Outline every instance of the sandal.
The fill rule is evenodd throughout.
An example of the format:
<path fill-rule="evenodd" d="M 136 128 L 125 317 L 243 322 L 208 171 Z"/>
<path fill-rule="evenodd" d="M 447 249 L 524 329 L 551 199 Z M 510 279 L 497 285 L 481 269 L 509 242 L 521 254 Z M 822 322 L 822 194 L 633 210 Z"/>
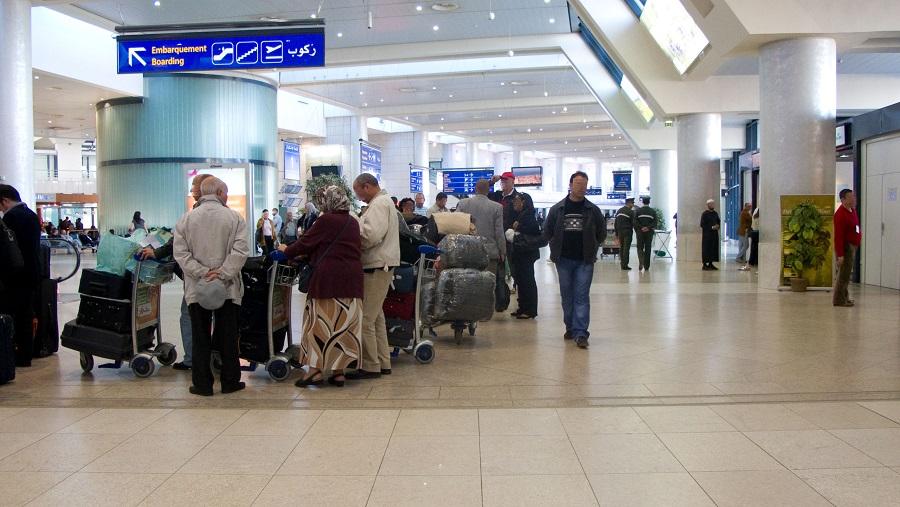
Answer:
<path fill-rule="evenodd" d="M 319 386 L 323 384 L 324 380 L 320 371 L 310 376 L 299 380 L 295 382 L 295 386 L 298 387 L 303 388 L 311 386 Z"/>
<path fill-rule="evenodd" d="M 344 375 L 333 375 L 328 378 L 328 383 L 337 387 L 343 387 L 345 384 L 345 379 L 339 380 L 336 378 L 340 377 L 344 377 Z"/>

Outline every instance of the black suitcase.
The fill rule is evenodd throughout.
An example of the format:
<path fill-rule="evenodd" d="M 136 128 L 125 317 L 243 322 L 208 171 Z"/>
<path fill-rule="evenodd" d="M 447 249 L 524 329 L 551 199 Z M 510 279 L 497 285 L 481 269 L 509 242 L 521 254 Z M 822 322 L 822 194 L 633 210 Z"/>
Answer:
<path fill-rule="evenodd" d="M 415 293 L 416 289 L 417 276 L 416 267 L 412 265 L 402 265 L 392 270 L 392 287 L 395 292 L 402 293 Z"/>
<path fill-rule="evenodd" d="M 82 294 L 77 317 L 77 324 L 84 326 L 93 327 L 120 333 L 131 333 L 131 303 L 98 298 Z"/>
<path fill-rule="evenodd" d="M 119 276 L 114 274 L 98 271 L 91 269 L 83 269 L 79 284 L 79 293 L 84 295 L 100 297 L 111 299 L 130 300 L 132 296 L 132 280 L 130 272 L 126 272 L 126 276 Z"/>
<path fill-rule="evenodd" d="M 239 343 L 240 351 L 240 357 L 249 361 L 264 363 L 270 359 L 269 352 L 269 344 L 266 329 L 261 330 L 241 330 Z M 284 350 L 286 339 L 287 327 L 274 332 L 274 352 L 278 353 Z"/>
<path fill-rule="evenodd" d="M 15 379 L 15 364 L 14 341 L 14 322 L 12 317 L 3 313 L 0 317 L 0 385 L 5 384 Z"/>
<path fill-rule="evenodd" d="M 67 348 L 81 352 L 113 360 L 127 360 L 133 355 L 131 333 L 121 333 L 77 324 L 76 321 L 69 321 L 64 327 L 62 334 L 62 345 Z M 141 350 L 151 348 L 154 342 L 155 328 L 152 326 L 141 330 L 138 334 L 138 343 Z"/>
<path fill-rule="evenodd" d="M 37 305 L 35 313 L 38 319 L 38 324 L 34 342 L 34 357 L 45 357 L 56 353 L 59 347 L 58 304 L 58 282 L 53 279 L 41 279 Z"/>
<path fill-rule="evenodd" d="M 390 319 L 386 319 L 386 326 L 389 346 L 394 347 L 405 348 L 409 347 L 413 339 L 414 335 L 415 322 L 411 320 Z"/>

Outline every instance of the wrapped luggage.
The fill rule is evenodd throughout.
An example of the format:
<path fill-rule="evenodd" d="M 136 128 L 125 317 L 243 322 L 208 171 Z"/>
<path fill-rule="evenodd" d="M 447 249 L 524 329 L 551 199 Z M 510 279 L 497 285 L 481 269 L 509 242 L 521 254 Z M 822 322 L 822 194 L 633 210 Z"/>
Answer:
<path fill-rule="evenodd" d="M 495 275 L 489 272 L 472 269 L 453 269 L 444 269 L 439 275 L 435 293 L 434 316 L 437 320 L 446 321 L 465 321 L 470 322 L 490 320 L 494 312 L 494 301 Z"/>
<path fill-rule="evenodd" d="M 451 268 L 471 269 L 480 271 L 484 270 L 488 266 L 489 260 L 488 253 L 485 247 L 483 238 L 476 236 L 453 234 L 449 234 L 440 241 L 438 247 L 441 251 L 441 264 L 443 268 Z"/>

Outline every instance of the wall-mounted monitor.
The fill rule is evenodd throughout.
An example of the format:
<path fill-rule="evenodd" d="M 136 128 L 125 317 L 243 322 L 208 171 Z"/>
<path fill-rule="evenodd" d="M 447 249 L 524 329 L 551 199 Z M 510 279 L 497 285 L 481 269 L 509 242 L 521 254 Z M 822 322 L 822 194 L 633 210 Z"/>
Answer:
<path fill-rule="evenodd" d="M 493 168 L 468 168 L 464 169 L 445 169 L 442 171 L 443 177 L 443 185 L 442 190 L 444 193 L 457 195 L 462 194 L 473 194 L 475 191 L 475 186 L 478 181 L 482 179 L 486 179 L 490 180 L 494 174 Z"/>
<path fill-rule="evenodd" d="M 515 187 L 538 187 L 542 186 L 542 182 L 543 166 L 526 166 L 524 167 L 512 167 L 511 170 L 515 178 L 514 183 Z"/>
<path fill-rule="evenodd" d="M 328 174 L 341 175 L 341 166 L 333 165 L 327 165 L 325 166 L 312 166 L 311 169 L 312 176 L 315 177 Z"/>

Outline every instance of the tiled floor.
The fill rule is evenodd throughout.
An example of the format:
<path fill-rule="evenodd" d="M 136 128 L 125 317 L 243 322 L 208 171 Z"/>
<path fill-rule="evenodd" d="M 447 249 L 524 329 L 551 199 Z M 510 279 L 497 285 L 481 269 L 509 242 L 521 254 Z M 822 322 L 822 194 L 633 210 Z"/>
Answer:
<path fill-rule="evenodd" d="M 740 272 L 732 265 L 715 274 L 661 260 L 650 274 L 623 273 L 608 259 L 600 264 L 592 291 L 592 345 L 586 352 L 561 339 L 559 295 L 551 265 L 537 264 L 542 313 L 536 321 L 519 322 L 500 314 L 459 345 L 440 327 L 435 363 L 421 366 L 401 352 L 391 376 L 338 388 L 299 390 L 291 382 L 274 383 L 261 371 L 244 373 L 249 388 L 237 394 L 199 399 L 188 394 L 190 375 L 162 367 L 151 379 L 135 379 L 128 368 L 81 374 L 76 353 L 65 349 L 21 372 L 14 383 L 0 387 L 0 505 L 176 505 L 599 505 L 900 505 L 900 293 L 854 286 L 855 309 L 834 309 L 826 292 L 796 294 L 757 290 L 753 273 Z M 164 335 L 179 345 L 177 319 L 181 287 L 171 283 L 163 289 Z M 74 318 L 78 302 L 60 304 L 60 322 Z M 294 328 L 299 329 L 302 298 L 294 294 Z M 76 278 L 61 285 L 63 295 L 77 292 Z"/>
<path fill-rule="evenodd" d="M 542 409 L 268 410 L 20 408 L 0 411 L 0 505 L 282 505 L 604 505 L 897 505 L 900 501 L 900 400 L 867 406 L 854 403 L 719 405 L 716 413 L 706 407 L 609 407 Z M 751 413 L 765 414 L 751 421 L 753 432 L 743 429 Z M 29 421 L 54 423 L 29 431 Z M 843 429 L 827 429 L 839 420 Z"/>

